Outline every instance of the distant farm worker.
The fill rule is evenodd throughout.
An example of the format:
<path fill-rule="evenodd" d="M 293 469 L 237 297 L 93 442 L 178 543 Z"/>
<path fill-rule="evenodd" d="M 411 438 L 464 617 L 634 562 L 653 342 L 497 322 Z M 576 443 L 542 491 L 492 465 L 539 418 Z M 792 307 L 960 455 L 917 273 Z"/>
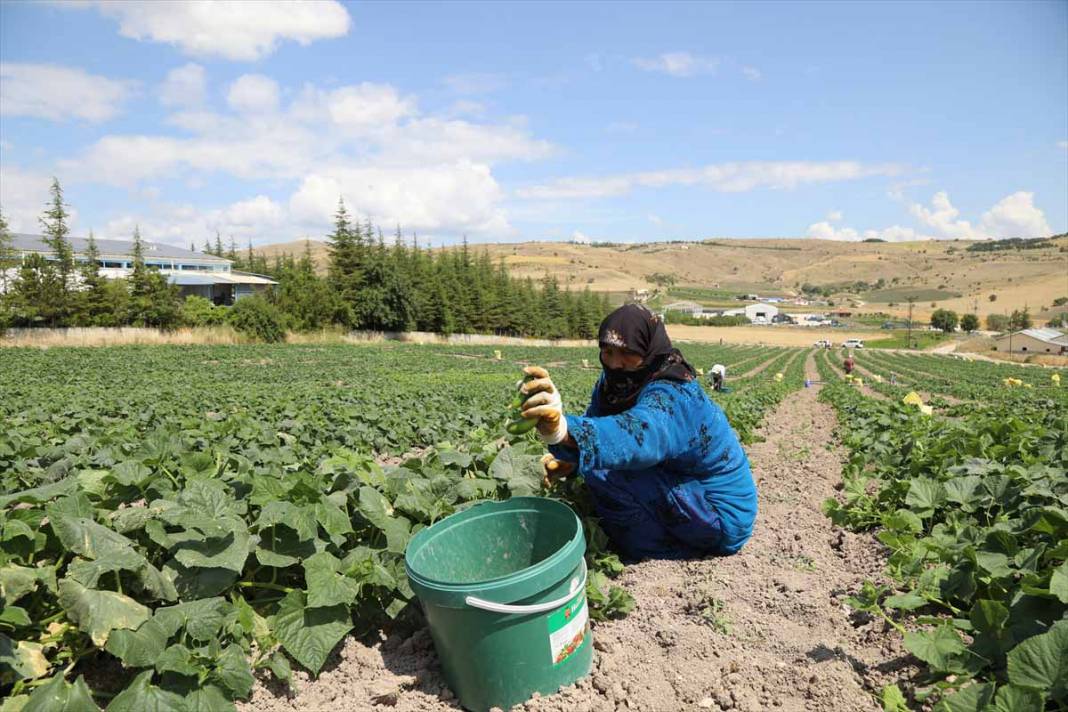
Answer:
<path fill-rule="evenodd" d="M 710 376 L 713 390 L 718 392 L 723 390 L 725 381 L 726 369 L 724 365 L 720 364 L 716 364 L 711 368 Z"/>
<path fill-rule="evenodd" d="M 583 416 L 564 415 L 560 393 L 545 368 L 527 367 L 527 374 L 536 377 L 521 388 L 532 396 L 523 403 L 523 416 L 538 418 L 537 432 L 552 454 L 543 458 L 548 482 L 576 471 L 585 479 L 602 526 L 624 558 L 688 558 L 709 554 L 726 555 L 736 553 L 751 536 L 757 512 L 757 494 L 748 459 L 722 410 L 709 399 L 683 355 L 673 347 L 661 319 L 642 305 L 628 304 L 612 312 L 601 324 L 598 335 L 602 373 L 594 388 L 590 405 Z"/>
<path fill-rule="evenodd" d="M 844 361 L 844 370 L 847 375 L 852 375 L 855 365 L 854 357 L 852 353 L 853 352 L 849 352 L 846 357 Z"/>

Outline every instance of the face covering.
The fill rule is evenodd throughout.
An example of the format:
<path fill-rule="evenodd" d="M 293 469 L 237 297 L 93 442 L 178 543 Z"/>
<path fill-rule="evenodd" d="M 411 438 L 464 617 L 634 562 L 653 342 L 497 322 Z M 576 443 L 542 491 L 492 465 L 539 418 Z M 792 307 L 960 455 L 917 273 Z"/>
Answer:
<path fill-rule="evenodd" d="M 607 415 L 617 414 L 633 406 L 644 386 L 655 380 L 663 379 L 685 382 L 695 379 L 695 371 L 685 360 L 679 350 L 673 347 L 662 320 L 644 305 L 628 304 L 617 309 L 607 316 L 600 326 L 598 338 L 600 347 L 613 346 L 629 350 L 642 356 L 642 362 L 637 370 L 609 369 L 601 358 L 603 377 L 602 387 L 598 389 L 599 409 Z"/>

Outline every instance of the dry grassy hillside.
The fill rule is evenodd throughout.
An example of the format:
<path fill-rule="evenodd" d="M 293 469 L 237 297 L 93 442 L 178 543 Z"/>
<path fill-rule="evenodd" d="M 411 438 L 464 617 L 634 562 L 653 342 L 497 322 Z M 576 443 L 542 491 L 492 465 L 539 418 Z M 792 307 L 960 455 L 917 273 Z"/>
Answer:
<path fill-rule="evenodd" d="M 917 315 L 922 318 L 936 306 L 965 312 L 977 307 L 979 314 L 1002 313 L 1026 306 L 1037 316 L 1058 297 L 1068 296 L 1068 238 L 1062 237 L 1044 249 L 968 252 L 966 241 L 891 243 L 855 243 L 800 239 L 718 239 L 695 243 L 653 243 L 598 246 L 550 242 L 478 245 L 475 249 L 487 249 L 495 260 L 501 256 L 515 275 L 539 278 L 550 272 L 575 289 L 589 285 L 593 290 L 618 292 L 652 286 L 646 278 L 655 272 L 673 274 L 679 287 L 768 294 L 792 294 L 804 283 L 825 286 L 884 280 L 883 290 L 861 294 L 865 310 L 904 314 L 906 296 L 915 295 Z M 305 241 L 266 246 L 260 250 L 269 257 L 280 253 L 301 254 Z M 310 241 L 312 255 L 320 269 L 326 265 L 326 243 Z"/>

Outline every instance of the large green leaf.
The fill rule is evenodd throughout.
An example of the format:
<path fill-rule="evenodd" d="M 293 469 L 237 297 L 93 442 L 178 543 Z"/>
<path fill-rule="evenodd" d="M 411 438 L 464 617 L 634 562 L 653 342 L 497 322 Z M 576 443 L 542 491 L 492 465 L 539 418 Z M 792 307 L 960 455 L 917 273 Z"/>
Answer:
<path fill-rule="evenodd" d="M 135 550 L 133 542 L 126 537 L 88 518 L 76 517 L 63 515 L 50 508 L 50 525 L 62 544 L 70 551 L 90 559 L 96 559 L 126 555 L 139 557 Z"/>
<path fill-rule="evenodd" d="M 934 712 L 983 712 L 993 698 L 995 686 L 992 682 L 982 684 L 972 684 L 946 696 L 934 708 Z"/>
<path fill-rule="evenodd" d="M 141 673 L 133 680 L 131 684 L 114 697 L 107 707 L 105 712 L 182 712 L 187 709 L 185 698 L 175 693 L 160 688 L 152 684 L 153 671 L 148 670 Z"/>
<path fill-rule="evenodd" d="M 183 712 L 233 712 L 236 708 L 219 687 L 211 684 L 205 684 L 189 692 L 185 698 L 185 704 Z"/>
<path fill-rule="evenodd" d="M 977 631 L 984 632 L 997 632 L 1003 629 L 1009 618 L 1009 611 L 1001 602 L 992 600 L 982 599 L 975 602 L 969 616 L 970 621 Z"/>
<path fill-rule="evenodd" d="M 129 667 L 143 667 L 152 665 L 165 648 L 170 634 L 154 616 L 142 624 L 136 630 L 118 629 L 111 631 L 105 646 L 106 650 L 120 659 Z"/>
<path fill-rule="evenodd" d="M 99 708 L 93 700 L 90 690 L 81 676 L 72 684 L 66 683 L 62 675 L 57 675 L 35 690 L 21 712 L 99 712 Z"/>
<path fill-rule="evenodd" d="M 183 627 L 193 639 L 206 642 L 216 638 L 220 629 L 227 621 L 236 616 L 234 606 L 224 598 L 219 597 L 204 599 L 180 603 L 176 605 L 160 608 L 155 611 L 154 618 L 166 632 L 168 638 L 174 635 Z"/>
<path fill-rule="evenodd" d="M 59 584 L 59 600 L 70 619 L 86 632 L 97 646 L 104 647 L 110 633 L 114 629 L 136 629 L 150 617 L 151 611 L 145 606 L 126 595 L 111 591 L 88 589 L 73 579 L 65 578 Z"/>
<path fill-rule="evenodd" d="M 24 503 L 41 504 L 61 496 L 75 492 L 78 488 L 78 482 L 76 477 L 68 477 L 64 479 L 54 483 L 20 491 L 12 494 L 0 495 L 0 510 L 5 508 L 14 503 Z"/>
<path fill-rule="evenodd" d="M 33 591 L 36 587 L 39 578 L 37 570 L 29 567 L 24 567 L 11 564 L 0 568 L 0 596 L 10 605 L 23 596 Z"/>
<path fill-rule="evenodd" d="M 359 491 L 358 510 L 363 517 L 380 530 L 385 530 L 394 514 L 394 510 L 390 502 L 382 493 L 370 486 L 362 486 Z"/>
<path fill-rule="evenodd" d="M 1018 687 L 1010 684 L 999 687 L 993 705 L 983 712 L 1043 712 L 1044 706 L 1042 696 L 1038 691 Z"/>
<path fill-rule="evenodd" d="M 213 674 L 216 680 L 236 697 L 241 698 L 247 698 L 256 682 L 244 651 L 237 644 L 231 644 L 218 656 Z"/>
<path fill-rule="evenodd" d="M 1049 588 L 1050 593 L 1054 595 L 1063 603 L 1068 604 L 1068 561 L 1064 561 L 1052 571 Z"/>
<path fill-rule="evenodd" d="M 188 601 L 215 596 L 227 590 L 237 581 L 239 574 L 228 569 L 199 567 L 189 568 L 172 559 L 164 565 L 164 574 L 173 582 L 179 598 L 184 601 Z"/>
<path fill-rule="evenodd" d="M 958 634 L 951 626 L 943 625 L 932 631 L 910 631 L 904 634 L 904 646 L 914 655 L 939 671 L 956 671 L 959 667 L 956 660 L 965 650 L 965 646 Z"/>
<path fill-rule="evenodd" d="M 1044 633 L 1032 637 L 1019 644 L 1008 654 L 1007 663 L 1008 678 L 1011 684 L 1049 694 L 1056 700 L 1063 701 L 1068 687 L 1068 620 L 1060 620 Z"/>
<path fill-rule="evenodd" d="M 48 673 L 51 666 L 44 654 L 43 647 L 40 643 L 24 640 L 16 641 L 0 632 L 0 685 L 20 680 L 36 679 Z"/>
<path fill-rule="evenodd" d="M 339 573 L 340 561 L 329 552 L 320 552 L 306 559 L 303 564 L 308 595 L 307 604 L 308 608 L 339 605 L 351 605 L 359 594 L 360 586 L 358 582 Z"/>
<path fill-rule="evenodd" d="M 262 509 L 256 521 L 257 528 L 262 531 L 276 524 L 283 524 L 295 530 L 301 540 L 315 540 L 318 535 L 318 522 L 314 506 L 299 506 L 290 502 L 280 501 L 268 502 Z"/>
<path fill-rule="evenodd" d="M 154 661 L 155 669 L 161 673 L 175 673 L 182 676 L 197 677 L 203 672 L 203 668 L 194 658 L 192 653 L 185 645 L 175 644 L 166 648 Z"/>
<path fill-rule="evenodd" d="M 982 478 L 976 475 L 968 475 L 947 480 L 944 485 L 946 500 L 957 505 L 965 512 L 971 512 L 976 510 L 980 498 L 977 494 L 982 484 Z"/>
<path fill-rule="evenodd" d="M 225 517 L 215 521 L 226 532 L 223 536 L 206 538 L 189 531 L 170 535 L 177 542 L 172 552 L 176 561 L 189 568 L 220 568 L 239 573 L 243 570 L 250 551 L 250 537 L 244 521 L 235 517 Z"/>
<path fill-rule="evenodd" d="M 334 648 L 352 628 L 352 621 L 347 606 L 307 608 L 303 592 L 293 591 L 283 599 L 276 614 L 271 617 L 271 624 L 279 641 L 288 653 L 312 673 L 317 674 Z"/>
<path fill-rule="evenodd" d="M 916 478 L 911 481 L 905 500 L 912 511 L 922 517 L 930 517 L 946 500 L 946 490 L 940 482 L 926 478 Z"/>

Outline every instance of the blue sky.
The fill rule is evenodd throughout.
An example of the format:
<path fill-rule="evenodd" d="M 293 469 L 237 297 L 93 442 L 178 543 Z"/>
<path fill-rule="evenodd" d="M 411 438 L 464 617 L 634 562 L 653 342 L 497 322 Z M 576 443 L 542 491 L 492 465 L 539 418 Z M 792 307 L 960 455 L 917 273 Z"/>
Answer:
<path fill-rule="evenodd" d="M 123 238 L 138 224 L 148 238 L 198 246 L 215 233 L 261 244 L 324 235 L 340 194 L 353 212 L 431 241 L 602 240 L 628 241 L 764 236 L 891 240 L 1031 236 L 1068 230 L 1068 3 L 520 3 L 145 3 L 127 2 L 0 3 L 0 207 L 16 230 L 33 230 L 52 175 L 58 176 L 76 213 L 75 232 Z"/>

